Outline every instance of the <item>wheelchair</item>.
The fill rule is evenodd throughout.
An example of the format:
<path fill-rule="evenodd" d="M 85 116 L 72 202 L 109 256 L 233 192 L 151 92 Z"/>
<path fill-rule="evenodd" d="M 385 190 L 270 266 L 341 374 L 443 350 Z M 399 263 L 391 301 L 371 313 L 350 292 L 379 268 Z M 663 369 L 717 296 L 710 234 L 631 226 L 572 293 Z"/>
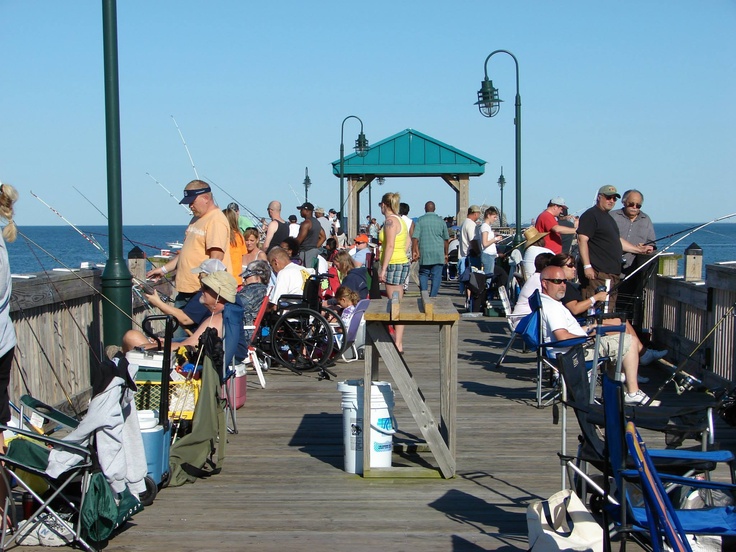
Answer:
<path fill-rule="evenodd" d="M 305 283 L 303 295 L 283 295 L 279 300 L 276 311 L 266 314 L 254 340 L 254 345 L 265 366 L 269 366 L 274 361 L 298 374 L 316 371 L 319 379 L 327 379 L 337 375 L 326 367 L 334 363 L 334 358 L 341 355 L 346 344 L 344 339 L 337 339 L 336 335 L 346 336 L 347 330 L 339 315 L 332 309 L 322 306 L 322 284 L 329 276 L 325 274 L 310 276 Z"/>

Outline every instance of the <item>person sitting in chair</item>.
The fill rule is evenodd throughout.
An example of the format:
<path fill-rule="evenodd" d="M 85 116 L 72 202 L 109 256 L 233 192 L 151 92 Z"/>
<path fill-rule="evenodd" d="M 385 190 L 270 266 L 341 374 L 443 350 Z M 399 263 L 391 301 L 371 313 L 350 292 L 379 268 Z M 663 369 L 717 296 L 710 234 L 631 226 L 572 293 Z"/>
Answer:
<path fill-rule="evenodd" d="M 253 327 L 264 298 L 267 293 L 270 280 L 271 270 L 269 264 L 265 261 L 259 259 L 248 264 L 246 269 L 241 276 L 243 278 L 244 286 L 237 294 L 238 298 L 244 309 L 243 314 L 243 322 L 246 327 Z M 246 343 L 250 343 L 251 339 L 252 330 L 246 329 L 245 334 Z"/>
<path fill-rule="evenodd" d="M 237 301 L 236 295 L 237 285 L 235 278 L 227 272 L 221 271 L 204 276 L 201 280 L 201 287 L 202 295 L 200 301 L 208 310 L 211 314 L 203 321 L 192 335 L 183 340 L 172 343 L 172 349 L 176 350 L 181 346 L 189 346 L 196 347 L 199 342 L 199 338 L 206 329 L 211 327 L 216 329 L 221 338 L 223 334 L 223 315 L 226 308 L 230 305 L 235 306 Z M 148 338 L 142 332 L 135 330 L 128 330 L 123 337 L 123 353 L 138 348 L 147 349 L 157 349 L 160 345 L 160 340 L 155 338 Z M 236 354 L 236 359 L 241 360 L 245 358 L 247 351 L 243 333 L 240 332 L 238 347 Z"/>
<path fill-rule="evenodd" d="M 568 309 L 561 302 L 565 295 L 567 280 L 562 268 L 554 266 L 547 266 L 541 273 L 542 295 L 541 293 L 543 319 L 542 328 L 544 341 L 558 341 L 583 337 L 588 337 L 598 324 L 594 323 L 583 328 Z M 626 405 L 640 405 L 659 406 L 659 401 L 650 401 L 650 397 L 638 388 L 638 374 L 639 356 L 637 348 L 633 346 L 630 334 L 624 334 L 622 366 L 623 372 L 626 378 L 625 384 L 627 389 L 624 399 Z M 609 357 L 616 363 L 619 349 L 620 334 L 609 334 L 601 337 L 600 342 L 599 355 Z M 593 343 L 584 345 L 586 360 L 591 360 L 594 355 Z M 564 352 L 568 349 L 563 347 L 551 349 L 553 354 Z"/>

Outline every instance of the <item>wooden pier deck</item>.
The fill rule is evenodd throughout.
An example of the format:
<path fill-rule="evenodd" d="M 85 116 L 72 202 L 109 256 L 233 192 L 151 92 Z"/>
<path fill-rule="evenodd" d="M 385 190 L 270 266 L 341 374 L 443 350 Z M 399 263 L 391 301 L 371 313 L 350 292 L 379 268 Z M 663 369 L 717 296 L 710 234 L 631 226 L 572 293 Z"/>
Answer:
<path fill-rule="evenodd" d="M 510 550 L 527 550 L 526 507 L 534 499 L 547 497 L 561 488 L 558 456 L 561 426 L 552 424 L 552 408 L 535 409 L 534 356 L 512 350 L 503 367 L 494 372 L 494 362 L 508 339 L 507 322 L 502 318 L 482 317 L 460 321 L 457 408 L 457 478 L 367 479 L 343 472 L 341 395 L 336 389 L 336 381 L 362 377 L 363 362 L 337 363 L 338 380 L 320 381 L 309 375 L 299 376 L 275 367 L 266 373 L 267 388 L 262 390 L 250 372 L 246 405 L 238 411 L 238 435 L 230 435 L 223 473 L 192 485 L 162 490 L 153 505 L 137 515 L 107 546 L 108 551 L 162 551 L 241 550 L 278 551 L 329 550 L 359 552 L 419 550 L 423 552 Z M 431 406 L 438 403 L 439 379 L 436 372 L 439 341 L 436 329 L 408 327 L 405 339 L 406 358 Z M 420 433 L 400 396 L 395 398 L 400 439 L 416 439 Z M 393 454 L 394 465 L 436 465 L 430 455 Z M 576 445 L 577 423 L 571 416 L 568 444 L 570 451 Z M 444 284 L 442 294 L 451 294 L 458 307 L 461 302 L 454 285 Z M 390 379 L 387 370 L 381 365 L 381 379 Z"/>

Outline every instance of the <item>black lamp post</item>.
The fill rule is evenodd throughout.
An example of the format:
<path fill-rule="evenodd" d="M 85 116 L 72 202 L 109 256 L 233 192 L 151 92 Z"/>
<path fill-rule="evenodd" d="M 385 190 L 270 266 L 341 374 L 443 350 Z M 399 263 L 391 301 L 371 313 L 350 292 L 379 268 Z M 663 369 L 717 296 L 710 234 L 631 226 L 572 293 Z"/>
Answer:
<path fill-rule="evenodd" d="M 368 154 L 369 148 L 368 141 L 363 132 L 363 122 L 358 116 L 350 115 L 345 118 L 342 122 L 341 129 L 340 158 L 340 191 L 339 189 L 340 205 L 339 214 L 341 221 L 341 225 L 347 234 L 346 220 L 344 214 L 344 205 L 345 201 L 344 196 L 344 125 L 347 120 L 353 118 L 359 120 L 361 127 L 360 132 L 355 142 L 355 151 L 358 156 L 363 157 Z"/>
<path fill-rule="evenodd" d="M 503 192 L 506 182 L 505 178 L 503 174 L 503 167 L 501 167 L 501 172 L 500 176 L 498 180 L 498 184 L 500 189 L 500 199 L 501 197 L 500 204 L 500 225 L 505 226 L 504 220 L 503 197 Z"/>
<path fill-rule="evenodd" d="M 308 201 L 308 190 L 311 185 L 311 180 L 308 174 L 308 167 L 305 167 L 305 178 L 303 182 L 304 190 L 305 188 L 305 202 Z"/>
<path fill-rule="evenodd" d="M 514 240 L 514 245 L 519 245 L 523 240 L 521 229 L 521 99 L 519 91 L 519 68 L 517 59 L 512 53 L 506 50 L 496 50 L 486 57 L 484 68 L 485 77 L 477 94 L 478 100 L 475 104 L 482 115 L 489 118 L 494 116 L 499 112 L 501 101 L 498 96 L 498 91 L 488 77 L 487 65 L 491 57 L 498 53 L 505 53 L 512 57 L 515 63 L 516 75 L 515 120 L 515 149 L 516 211 L 516 228 Z"/>

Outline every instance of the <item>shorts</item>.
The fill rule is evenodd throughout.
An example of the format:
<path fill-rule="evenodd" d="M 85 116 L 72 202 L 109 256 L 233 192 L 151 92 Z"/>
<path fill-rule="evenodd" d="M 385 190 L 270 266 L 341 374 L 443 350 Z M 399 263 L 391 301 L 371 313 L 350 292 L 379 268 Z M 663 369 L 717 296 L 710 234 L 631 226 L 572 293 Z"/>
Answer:
<path fill-rule="evenodd" d="M 610 357 L 612 361 L 617 362 L 620 333 L 603 335 L 600 340 L 599 352 L 599 356 L 605 356 Z M 625 333 L 623 345 L 622 358 L 625 357 L 631 346 L 631 336 Z M 592 360 L 594 355 L 594 346 L 585 347 L 585 357 L 586 361 Z"/>
<path fill-rule="evenodd" d="M 10 381 L 10 375 L 15 348 L 13 347 L 0 358 L 0 423 L 7 424 L 11 419 L 11 414 L 9 404 L 9 399 L 8 388 Z"/>
<path fill-rule="evenodd" d="M 410 263 L 405 263 L 403 264 L 389 264 L 386 273 L 386 285 L 403 285 L 409 275 L 410 269 Z"/>

